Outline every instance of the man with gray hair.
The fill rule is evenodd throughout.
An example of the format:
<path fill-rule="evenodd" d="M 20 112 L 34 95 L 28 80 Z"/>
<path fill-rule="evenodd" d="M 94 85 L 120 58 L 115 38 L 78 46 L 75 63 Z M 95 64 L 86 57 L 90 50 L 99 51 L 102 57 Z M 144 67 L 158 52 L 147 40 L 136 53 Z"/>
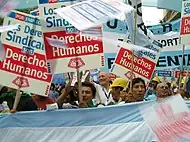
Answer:
<path fill-rule="evenodd" d="M 167 97 L 172 95 L 169 88 L 168 84 L 165 82 L 161 83 L 160 82 L 157 86 L 156 90 L 157 94 L 157 100 L 161 100 L 165 98 L 167 98 Z"/>

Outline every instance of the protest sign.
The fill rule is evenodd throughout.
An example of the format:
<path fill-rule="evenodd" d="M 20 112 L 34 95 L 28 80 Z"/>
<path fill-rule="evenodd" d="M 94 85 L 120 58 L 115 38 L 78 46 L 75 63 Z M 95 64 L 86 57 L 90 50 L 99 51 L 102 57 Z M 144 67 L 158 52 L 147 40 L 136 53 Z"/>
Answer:
<path fill-rule="evenodd" d="M 65 83 L 64 74 L 62 73 L 58 73 L 60 74 L 54 74 L 53 76 L 52 83 L 57 84 L 64 84 Z"/>
<path fill-rule="evenodd" d="M 182 141 L 190 136 L 190 117 L 190 113 L 188 108 L 185 103 L 180 94 L 173 96 L 159 102 L 154 102 L 151 104 L 144 105 L 144 107 L 139 108 L 144 119 L 153 131 L 156 136 L 158 141 L 161 142 L 166 142 L 164 141 L 171 142 L 178 142 L 182 140 Z"/>
<path fill-rule="evenodd" d="M 171 82 L 173 76 L 173 72 L 172 71 L 164 70 L 157 70 L 156 73 L 157 75 L 161 81 L 161 82 L 165 81 L 163 82 Z"/>
<path fill-rule="evenodd" d="M 56 66 L 55 66 L 54 71 L 55 73 L 70 72 L 75 72 L 76 70 L 77 69 L 84 70 L 96 68 L 100 68 L 105 65 L 104 64 L 104 60 L 103 47 L 101 38 L 95 37 L 87 36 L 83 34 L 70 24 L 64 19 L 63 19 L 54 12 L 54 9 L 67 6 L 71 4 L 77 2 L 75 1 L 67 1 L 61 2 L 57 1 L 53 3 L 49 2 L 49 3 L 45 0 L 39 0 L 39 4 L 40 16 L 42 23 L 42 29 L 44 37 L 44 42 L 46 51 L 47 59 L 51 67 L 56 61 Z M 51 46 L 49 42 L 48 43 L 48 38 L 62 40 L 65 44 L 66 42 L 66 48 L 63 48 Z M 102 33 L 102 29 L 98 27 L 94 29 L 101 35 Z"/>
<path fill-rule="evenodd" d="M 81 2 L 73 5 L 61 8 L 55 10 L 55 12 L 70 23 L 79 30 L 83 30 L 88 29 L 94 27 L 100 26 L 108 21 L 117 18 L 115 19 L 120 19 L 125 20 L 125 15 L 126 13 L 130 13 L 133 9 L 132 7 L 121 2 L 113 0 L 108 0 L 110 1 L 104 0 L 89 0 L 87 1 Z"/>
<path fill-rule="evenodd" d="M 141 57 L 137 57 L 135 54 L 134 61 L 134 65 L 133 63 L 134 68 L 133 73 L 134 71 L 133 77 L 141 77 L 145 80 L 150 80 L 158 59 L 160 50 L 161 48 L 154 45 L 155 46 L 150 46 L 146 48 L 141 47 L 137 46 L 131 44 L 123 43 L 116 57 L 115 62 L 111 71 L 113 73 L 121 77 L 124 77 L 130 79 L 131 75 L 132 57 L 132 50 L 136 50 L 135 48 L 142 50 L 143 56 Z M 150 51 L 143 51 L 143 49 L 146 49 Z M 153 54 L 150 50 L 155 51 Z M 148 48 L 150 49 L 147 49 Z"/>
<path fill-rule="evenodd" d="M 175 78 L 179 78 L 180 77 L 180 73 L 183 73 L 181 74 L 182 76 L 183 77 L 184 77 L 188 75 L 190 75 L 190 72 L 186 70 L 182 72 L 179 70 L 178 70 L 174 72 L 174 76 Z"/>
<path fill-rule="evenodd" d="M 181 40 L 181 44 L 184 44 L 185 45 L 190 43 L 189 39 L 190 37 L 190 0 L 184 0 L 182 1 L 182 5 L 181 20 L 181 26 L 180 30 Z"/>
<path fill-rule="evenodd" d="M 3 85 L 17 89 L 19 88 L 22 90 L 40 95 L 47 96 L 49 89 L 52 75 L 47 72 L 46 58 L 44 48 L 42 34 L 41 29 L 40 20 L 30 15 L 16 11 L 12 11 L 9 16 L 4 19 L 3 25 L 10 25 L 19 24 L 18 28 L 15 30 L 3 32 L 1 36 L 2 43 L 5 49 L 5 59 L 0 64 L 0 68 L 1 72 L 0 75 L 1 81 L 0 81 Z"/>
<path fill-rule="evenodd" d="M 165 70 L 178 68 L 181 69 L 183 63 L 183 67 L 188 69 L 190 64 L 189 62 L 190 56 L 190 46 L 188 45 L 186 45 L 184 50 L 183 52 L 183 47 L 180 43 L 180 37 L 179 33 L 174 32 L 170 32 L 165 35 L 154 35 L 153 38 L 162 43 L 163 47 L 163 49 L 160 54 L 160 57 L 159 57 L 156 69 L 159 70 Z M 183 58 L 182 57 L 183 55 Z M 183 62 L 182 61 L 183 59 Z"/>

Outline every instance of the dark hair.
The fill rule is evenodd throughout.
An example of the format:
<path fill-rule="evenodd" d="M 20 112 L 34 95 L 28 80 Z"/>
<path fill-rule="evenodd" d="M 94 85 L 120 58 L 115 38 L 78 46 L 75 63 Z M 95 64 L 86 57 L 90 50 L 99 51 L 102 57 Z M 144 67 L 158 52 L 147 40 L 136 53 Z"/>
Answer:
<path fill-rule="evenodd" d="M 51 87 L 52 87 L 54 91 L 55 88 L 55 84 L 53 83 L 51 83 Z"/>
<path fill-rule="evenodd" d="M 8 87 L 4 86 L 3 86 L 0 91 L 0 96 L 3 92 L 4 93 L 8 91 Z"/>
<path fill-rule="evenodd" d="M 92 93 L 93 97 L 95 97 L 96 91 L 96 90 L 95 86 L 91 83 L 86 81 L 87 82 L 82 82 L 82 86 L 89 87 L 91 88 Z"/>
<path fill-rule="evenodd" d="M 70 98 L 70 100 L 71 102 L 78 101 L 78 89 L 75 87 L 70 87 L 68 91 L 68 94 L 67 94 Z"/>
<path fill-rule="evenodd" d="M 166 84 L 167 84 L 170 89 L 171 87 L 171 83 L 167 82 Z"/>
<path fill-rule="evenodd" d="M 59 95 L 61 95 L 61 91 L 65 88 L 65 84 L 61 85 L 61 88 L 59 90 Z"/>
<path fill-rule="evenodd" d="M 142 82 L 145 88 L 146 88 L 145 81 L 141 78 L 134 78 L 132 81 L 132 86 L 133 88 L 135 84 L 138 83 Z"/>

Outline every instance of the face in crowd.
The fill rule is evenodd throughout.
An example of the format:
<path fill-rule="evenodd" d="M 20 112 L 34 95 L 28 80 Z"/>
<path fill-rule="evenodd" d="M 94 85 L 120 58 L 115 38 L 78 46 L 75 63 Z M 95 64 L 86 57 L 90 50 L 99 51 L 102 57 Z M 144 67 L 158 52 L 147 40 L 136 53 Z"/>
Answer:
<path fill-rule="evenodd" d="M 95 96 L 96 92 L 96 89 L 92 83 L 88 82 L 82 82 L 82 95 L 81 93 L 83 101 L 83 102 L 88 103 L 86 104 L 90 103 Z"/>
<path fill-rule="evenodd" d="M 158 82 L 156 81 L 152 81 L 151 83 L 153 88 L 156 89 L 156 88 L 158 84 Z"/>
<path fill-rule="evenodd" d="M 164 83 L 159 83 L 157 86 L 156 93 L 157 91 L 157 97 L 160 98 L 165 98 L 169 96 L 170 96 L 170 92 L 168 84 Z"/>
<path fill-rule="evenodd" d="M 143 79 L 139 78 L 135 78 L 134 80 L 133 78 L 132 85 L 132 89 L 133 97 L 138 101 L 143 101 L 144 99 L 144 97 L 146 89 L 145 83 Z"/>
<path fill-rule="evenodd" d="M 121 87 L 112 87 L 111 94 L 112 94 L 112 98 L 116 101 L 119 101 L 120 97 L 120 92 L 124 89 Z"/>
<path fill-rule="evenodd" d="M 105 86 L 109 85 L 110 81 L 109 74 L 104 72 L 100 72 L 99 75 L 99 84 L 103 86 Z"/>

